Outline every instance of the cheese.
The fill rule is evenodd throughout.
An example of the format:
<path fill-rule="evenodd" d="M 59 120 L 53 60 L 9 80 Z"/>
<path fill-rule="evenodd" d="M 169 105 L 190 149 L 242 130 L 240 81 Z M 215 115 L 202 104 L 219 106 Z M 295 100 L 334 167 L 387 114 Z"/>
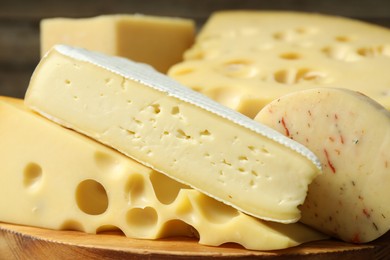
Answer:
<path fill-rule="evenodd" d="M 253 118 L 261 108 L 273 100 L 288 93 L 315 87 L 343 87 L 364 93 L 390 110 L 390 75 L 388 71 L 390 64 L 390 33 L 389 29 L 350 19 L 316 14 L 288 12 L 248 11 L 221 11 L 213 14 L 201 30 L 193 47 L 185 53 L 185 61 L 173 66 L 168 72 L 169 76 L 227 106 Z M 367 81 L 372 83 L 367 86 Z"/>
<path fill-rule="evenodd" d="M 191 46 L 194 40 L 195 34 L 195 23 L 189 19 L 175 18 L 141 15 L 105 15 L 88 18 L 48 18 L 41 21 L 40 27 L 41 55 L 43 56 L 52 47 L 57 44 L 67 44 L 86 48 L 91 50 L 98 51 L 111 55 L 122 56 L 140 62 L 148 63 L 161 72 L 165 73 L 169 67 L 182 60 L 182 56 L 185 50 Z"/>
<path fill-rule="evenodd" d="M 251 215 L 264 219 L 288 223 L 297 221 L 300 217 L 298 205 L 302 204 L 306 196 L 307 187 L 318 174 L 320 166 L 318 160 L 307 148 L 287 138 L 279 133 L 215 102 L 198 93 L 180 85 L 166 76 L 156 72 L 149 67 L 123 59 L 62 45 L 55 48 L 40 63 L 35 71 L 26 94 L 25 102 L 28 106 L 58 123 L 74 129 L 116 149 L 144 164 L 162 172 L 173 178 Z"/>
<path fill-rule="evenodd" d="M 268 125 L 311 149 L 321 160 L 324 173 L 317 177 L 309 187 L 308 196 L 302 208 L 302 217 L 301 221 L 327 233 L 341 238 L 346 241 L 360 243 L 366 242 L 376 239 L 390 229 L 390 151 L 390 112 L 371 99 L 359 93 L 343 89 L 321 88 L 298 92 L 284 96 L 267 105 L 254 119 Z"/>
<path fill-rule="evenodd" d="M 215 246 L 230 242 L 239 244 L 249 249 L 262 250 L 278 249 L 292 246 L 312 240 L 321 239 L 325 237 L 301 224 L 286 224 L 269 223 L 255 219 L 200 193 L 132 160 L 124 155 L 73 131 L 64 128 L 34 113 L 23 106 L 22 100 L 1 97 L 0 102 L 0 155 L 2 162 L 2 168 L 0 176 L 0 221 L 53 229 L 68 229 L 100 234 L 109 231 L 123 232 L 128 237 L 147 239 L 154 239 L 175 236 L 199 236 L 199 243 Z"/>

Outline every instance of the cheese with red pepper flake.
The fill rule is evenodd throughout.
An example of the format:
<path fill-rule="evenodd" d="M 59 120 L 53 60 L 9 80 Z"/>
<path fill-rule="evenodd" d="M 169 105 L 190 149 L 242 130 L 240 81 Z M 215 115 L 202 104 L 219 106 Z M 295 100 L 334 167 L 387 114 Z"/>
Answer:
<path fill-rule="evenodd" d="M 201 30 L 193 47 L 185 53 L 185 61 L 175 65 L 169 71 L 169 75 L 185 85 L 201 92 L 219 102 L 252 118 L 265 105 L 275 99 L 290 92 L 315 87 L 336 87 L 341 86 L 364 93 L 390 109 L 390 92 L 389 88 L 390 76 L 388 72 L 390 65 L 390 29 L 356 20 L 333 16 L 309 13 L 274 11 L 243 11 L 222 11 L 214 13 Z M 366 84 L 368 79 L 371 83 L 368 88 Z"/>
<path fill-rule="evenodd" d="M 371 99 L 359 93 L 344 89 L 320 88 L 296 92 L 282 97 L 274 101 L 262 109 L 254 119 L 270 126 L 289 137 L 303 144 L 313 151 L 321 160 L 324 173 L 316 178 L 309 188 L 307 199 L 302 207 L 302 222 L 346 241 L 361 243 L 374 240 L 390 229 L 390 149 L 390 112 Z"/>

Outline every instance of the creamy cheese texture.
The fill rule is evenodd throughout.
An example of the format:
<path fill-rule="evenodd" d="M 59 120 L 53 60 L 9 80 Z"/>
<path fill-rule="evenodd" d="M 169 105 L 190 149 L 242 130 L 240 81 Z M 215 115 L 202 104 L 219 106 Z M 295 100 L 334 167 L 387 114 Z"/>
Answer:
<path fill-rule="evenodd" d="M 309 192 L 305 204 L 301 207 L 302 213 L 301 221 L 329 234 L 350 242 L 362 243 L 374 240 L 389 230 L 390 226 L 390 150 L 390 112 L 371 99 L 359 93 L 344 89 L 321 88 L 297 92 L 284 96 L 268 105 L 261 110 L 255 119 L 274 128 L 280 132 L 310 148 L 321 160 L 324 173 L 317 177 L 309 187 Z"/>
<path fill-rule="evenodd" d="M 185 61 L 174 66 L 169 71 L 169 75 L 183 84 L 194 89 L 231 108 L 253 118 L 261 108 L 273 100 L 288 93 L 315 87 L 343 87 L 361 92 L 369 96 L 390 110 L 390 75 L 388 71 L 390 64 L 390 33 L 389 29 L 350 19 L 332 16 L 306 13 L 255 11 L 221 11 L 213 14 L 201 30 L 193 47 L 185 53 Z"/>
<path fill-rule="evenodd" d="M 2 162 L 0 177 L 0 221 L 45 228 L 73 230 L 99 234 L 109 231 L 118 231 L 129 237 L 145 239 L 154 239 L 175 236 L 188 236 L 198 238 L 201 244 L 216 246 L 231 242 L 239 244 L 248 249 L 261 250 L 279 249 L 297 245 L 301 243 L 324 238 L 324 236 L 299 223 L 288 225 L 261 221 L 240 212 L 136 162 L 120 153 L 76 132 L 62 127 L 33 112 L 25 107 L 22 100 L 0 97 L 0 154 Z"/>
<path fill-rule="evenodd" d="M 99 51 L 111 55 L 122 56 L 139 62 L 148 63 L 156 69 L 164 73 L 173 65 L 181 61 L 183 57 L 183 53 L 193 44 L 195 36 L 195 24 L 192 20 L 180 18 L 154 16 L 137 14 L 131 15 L 105 15 L 87 18 L 47 18 L 42 20 L 40 26 L 40 33 L 41 55 L 43 56 L 52 47 L 57 44 L 66 44 L 86 48 L 95 51 Z"/>
<path fill-rule="evenodd" d="M 61 45 L 53 49 L 38 65 L 31 80 L 25 99 L 27 105 L 50 119 L 89 136 L 116 149 L 142 163 L 244 212 L 262 219 L 288 223 L 297 221 L 300 217 L 299 205 L 303 203 L 306 196 L 307 187 L 320 171 L 320 163 L 311 151 L 274 130 L 256 122 L 207 98 L 203 95 L 184 87 L 167 77 L 142 64 L 138 64 L 122 58 L 112 57 L 82 49 Z"/>

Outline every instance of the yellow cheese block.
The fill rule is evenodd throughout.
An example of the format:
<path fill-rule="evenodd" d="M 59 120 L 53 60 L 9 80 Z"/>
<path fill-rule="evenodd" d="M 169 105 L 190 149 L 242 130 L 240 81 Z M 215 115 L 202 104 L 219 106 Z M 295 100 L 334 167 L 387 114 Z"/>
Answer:
<path fill-rule="evenodd" d="M 325 236 L 300 224 L 292 224 L 288 225 L 264 222 L 256 219 L 227 206 L 140 164 L 121 154 L 84 136 L 56 124 L 36 114 L 24 107 L 22 100 L 0 97 L 0 154 L 2 165 L 0 176 L 0 221 L 53 229 L 67 229 L 78 230 L 90 233 L 98 233 L 110 230 L 120 230 L 127 236 L 135 238 L 154 239 L 172 236 L 199 236 L 199 243 L 215 246 L 230 242 L 237 243 L 249 249 L 262 250 L 278 249 L 293 246 L 312 240 L 321 239 Z"/>
<path fill-rule="evenodd" d="M 297 92 L 284 96 L 268 105 L 257 115 L 255 119 L 272 127 L 293 139 L 307 146 L 321 159 L 324 173 L 316 178 L 309 187 L 308 196 L 302 208 L 302 217 L 301 221 L 327 233 L 341 238 L 346 241 L 360 243 L 366 242 L 376 239 L 390 229 L 390 125 L 390 112 L 371 99 L 359 93 L 344 89 L 320 88 Z"/>
<path fill-rule="evenodd" d="M 98 51 L 111 55 L 121 56 L 129 58 L 139 62 L 147 63 L 163 73 L 167 71 L 169 67 L 182 60 L 182 56 L 185 50 L 191 46 L 195 37 L 195 25 L 193 21 L 188 19 L 164 17 L 140 15 L 105 15 L 89 18 L 51 18 L 43 19 L 40 26 L 41 32 L 41 54 L 42 56 L 53 46 L 57 44 L 67 44 L 86 48 L 91 50 Z"/>
<path fill-rule="evenodd" d="M 172 67 L 168 74 L 183 84 L 203 93 L 223 104 L 253 118 L 262 107 L 278 97 L 291 92 L 316 87 L 342 87 L 363 92 L 390 110 L 390 74 L 387 70 L 390 66 L 390 30 L 385 28 L 350 19 L 317 14 L 286 12 L 248 11 L 222 11 L 213 14 L 202 29 L 193 47 L 185 53 L 186 60 Z"/>
<path fill-rule="evenodd" d="M 320 172 L 319 160 L 307 148 L 277 132 L 217 103 L 206 97 L 181 85 L 167 77 L 142 64 L 138 64 L 122 58 L 112 57 L 82 49 L 62 45 L 56 47 L 40 62 L 31 80 L 25 99 L 27 105 L 50 119 L 87 135 L 118 150 L 142 163 L 255 217 L 287 223 L 296 222 L 300 217 L 299 205 L 303 203 L 306 196 L 307 187 Z"/>

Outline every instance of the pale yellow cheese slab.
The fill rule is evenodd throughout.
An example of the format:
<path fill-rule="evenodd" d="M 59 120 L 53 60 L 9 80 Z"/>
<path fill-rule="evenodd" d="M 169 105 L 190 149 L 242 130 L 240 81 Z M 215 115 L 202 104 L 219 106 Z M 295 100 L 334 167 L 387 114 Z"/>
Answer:
<path fill-rule="evenodd" d="M 215 102 L 200 94 L 185 87 L 144 65 L 134 63 L 126 59 L 108 56 L 98 53 L 62 45 L 55 48 L 41 61 L 34 73 L 27 92 L 25 101 L 27 105 L 50 119 L 87 135 L 118 150 L 144 164 L 246 213 L 263 219 L 287 223 L 296 222 L 300 217 L 299 205 L 303 203 L 306 196 L 307 187 L 320 172 L 319 161 L 310 150 L 277 132 Z"/>
<path fill-rule="evenodd" d="M 181 61 L 184 52 L 193 44 L 195 36 L 195 22 L 189 19 L 135 14 L 118 14 L 114 15 L 103 15 L 94 17 L 82 18 L 47 18 L 42 20 L 40 26 L 40 35 L 41 57 L 52 47 L 57 44 L 66 44 L 86 48 L 91 50 L 98 51 L 111 55 L 122 56 L 140 62 L 146 63 L 158 70 L 165 73 L 171 66 Z"/>
<path fill-rule="evenodd" d="M 288 93 L 315 87 L 342 87 L 363 92 L 390 110 L 390 75 L 388 71 L 390 64 L 390 33 L 389 29 L 355 20 L 335 16 L 307 13 L 275 11 L 221 11 L 213 14 L 202 28 L 194 46 L 186 52 L 184 61 L 172 67 L 168 74 L 183 84 L 194 89 L 227 106 L 253 118 L 261 108 L 273 100 Z"/>
<path fill-rule="evenodd" d="M 231 242 L 239 244 L 246 248 L 256 250 L 268 250 L 290 247 L 305 242 L 324 238 L 325 236 L 300 224 L 292 224 L 286 225 L 261 221 L 240 212 L 173 180 L 158 172 L 154 171 L 107 147 L 71 130 L 62 127 L 40 116 L 24 107 L 22 100 L 0 97 L 0 156 L 2 164 L 0 175 L 0 221 L 52 229 L 67 229 L 78 230 L 94 234 L 114 230 L 120 230 L 128 237 L 144 239 L 154 239 L 175 236 L 191 236 L 199 237 L 199 243 L 214 246 Z"/>
<path fill-rule="evenodd" d="M 390 112 L 371 99 L 359 93 L 344 89 L 318 88 L 293 93 L 282 97 L 272 102 L 261 110 L 255 119 L 272 127 L 282 133 L 310 148 L 321 160 L 324 173 L 317 177 L 309 187 L 308 196 L 302 208 L 302 217 L 301 221 L 331 235 L 339 237 L 346 241 L 359 243 L 368 242 L 377 238 L 390 229 L 390 124 Z"/>

